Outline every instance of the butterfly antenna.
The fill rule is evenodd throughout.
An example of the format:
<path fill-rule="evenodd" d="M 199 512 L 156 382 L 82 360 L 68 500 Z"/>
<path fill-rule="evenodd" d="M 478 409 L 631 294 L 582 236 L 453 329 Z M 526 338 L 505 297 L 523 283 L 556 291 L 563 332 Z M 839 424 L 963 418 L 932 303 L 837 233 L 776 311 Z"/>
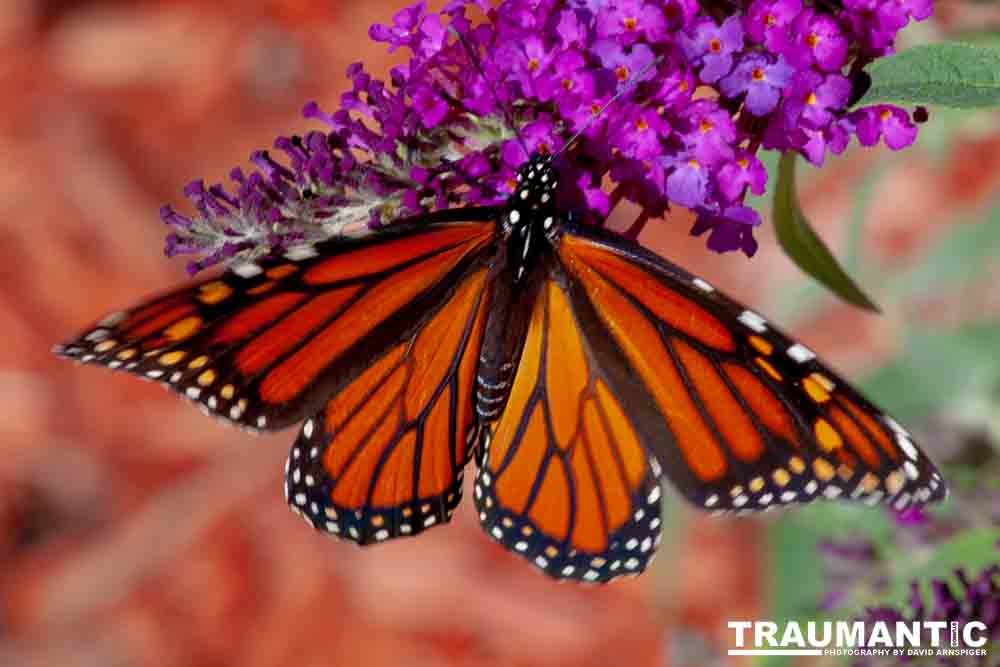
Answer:
<path fill-rule="evenodd" d="M 633 76 L 606 102 L 592 115 L 591 119 L 568 140 L 559 151 L 554 154 L 553 159 L 566 151 L 577 141 L 598 121 L 605 111 L 630 91 L 637 83 L 639 79 L 651 70 L 658 66 L 663 60 L 664 56 L 660 55 L 644 66 Z"/>
<path fill-rule="evenodd" d="M 462 45 L 474 67 L 483 79 L 498 107 L 502 110 L 505 120 L 514 133 L 517 141 L 525 153 L 526 157 L 531 157 L 531 152 L 528 148 L 515 123 L 509 108 L 501 102 L 494 89 L 490 84 L 490 81 L 476 53 L 460 32 L 453 27 L 449 27 L 449 29 Z"/>

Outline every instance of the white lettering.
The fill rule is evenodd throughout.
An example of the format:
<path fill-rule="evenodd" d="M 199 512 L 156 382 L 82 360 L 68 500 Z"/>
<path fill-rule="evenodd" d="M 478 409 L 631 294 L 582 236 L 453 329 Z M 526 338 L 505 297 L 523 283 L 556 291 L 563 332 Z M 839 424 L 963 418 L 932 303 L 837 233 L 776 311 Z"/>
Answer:
<path fill-rule="evenodd" d="M 931 631 L 932 636 L 931 643 L 931 647 L 938 648 L 941 644 L 941 632 L 949 625 L 944 621 L 925 621 L 924 626 Z"/>
<path fill-rule="evenodd" d="M 864 638 L 865 626 L 863 621 L 857 621 L 852 623 L 842 622 L 837 622 L 837 646 L 842 647 L 858 647 L 864 645 Z"/>
<path fill-rule="evenodd" d="M 809 622 L 807 626 L 808 644 L 814 647 L 825 647 L 829 645 L 832 639 L 832 624 L 828 620 L 822 623 L 823 634 L 822 639 L 816 638 L 816 629 L 819 624 L 815 622 Z"/>
<path fill-rule="evenodd" d="M 879 645 L 887 647 L 892 647 L 893 643 L 892 638 L 886 623 L 882 621 L 878 621 L 874 625 L 872 632 L 868 639 L 867 646 L 871 647 Z"/>
<path fill-rule="evenodd" d="M 781 641 L 781 646 L 786 648 L 793 646 L 799 648 L 806 648 L 806 643 L 798 623 L 794 621 L 790 621 L 786 626 Z"/>
<path fill-rule="evenodd" d="M 731 621 L 727 624 L 730 629 L 736 630 L 736 647 L 743 648 L 745 644 L 744 631 L 752 627 L 754 623 L 747 621 Z"/>
<path fill-rule="evenodd" d="M 763 621 L 755 624 L 755 645 L 759 647 L 763 646 L 766 639 L 768 647 L 773 647 L 777 646 L 775 637 L 779 628 L 776 623 L 768 621 Z"/>
<path fill-rule="evenodd" d="M 920 642 L 921 630 L 919 622 L 905 623 L 907 622 L 897 621 L 896 626 L 896 646 L 900 647 L 908 644 L 909 646 L 916 647 L 920 646 Z"/>
<path fill-rule="evenodd" d="M 963 643 L 970 648 L 979 648 L 984 646 L 989 639 L 985 634 L 987 627 L 985 623 L 978 621 L 971 621 L 964 626 L 962 633 Z M 972 634 L 972 630 L 977 630 L 980 634 L 979 639 L 973 639 Z"/>

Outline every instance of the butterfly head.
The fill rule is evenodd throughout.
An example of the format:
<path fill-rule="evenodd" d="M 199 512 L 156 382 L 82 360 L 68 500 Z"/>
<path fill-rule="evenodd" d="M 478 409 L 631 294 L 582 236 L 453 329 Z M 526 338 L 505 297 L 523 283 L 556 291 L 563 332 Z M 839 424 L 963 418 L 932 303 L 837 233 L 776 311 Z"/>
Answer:
<path fill-rule="evenodd" d="M 518 170 L 516 187 L 505 206 L 500 223 L 508 248 L 509 266 L 514 276 L 515 285 L 521 283 L 530 273 L 547 238 L 554 238 L 557 228 L 556 193 L 558 174 L 551 155 L 536 154 Z"/>
<path fill-rule="evenodd" d="M 535 153 L 517 172 L 517 184 L 515 190 L 508 200 L 503 219 L 503 225 L 506 232 L 510 233 L 522 228 L 528 228 L 543 224 L 547 233 L 552 226 L 555 215 L 556 190 L 558 183 L 558 174 L 553 164 L 552 156 Z"/>

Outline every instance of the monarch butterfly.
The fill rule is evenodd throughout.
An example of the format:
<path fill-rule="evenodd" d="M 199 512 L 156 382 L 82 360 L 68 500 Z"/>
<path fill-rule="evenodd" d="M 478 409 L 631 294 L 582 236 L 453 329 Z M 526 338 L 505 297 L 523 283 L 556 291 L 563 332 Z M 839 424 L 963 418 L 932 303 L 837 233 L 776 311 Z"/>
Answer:
<path fill-rule="evenodd" d="M 286 464 L 285 493 L 290 506 L 317 530 L 364 545 L 410 535 L 449 520 L 461 498 L 463 470 L 476 453 L 478 469 L 473 487 L 481 525 L 491 537 L 553 577 L 602 582 L 645 569 L 660 539 L 660 482 L 666 477 L 689 502 L 712 511 L 746 511 L 840 496 L 901 508 L 944 498 L 943 478 L 906 432 L 816 359 L 808 348 L 787 338 L 762 317 L 637 244 L 570 220 L 554 203 L 559 177 L 551 156 L 535 154 L 518 172 L 516 189 L 504 206 L 444 210 L 404 222 L 362 239 L 331 241 L 231 271 L 109 316 L 57 351 L 62 356 L 150 377 L 198 404 L 205 412 L 253 430 L 275 430 L 303 422 Z"/>

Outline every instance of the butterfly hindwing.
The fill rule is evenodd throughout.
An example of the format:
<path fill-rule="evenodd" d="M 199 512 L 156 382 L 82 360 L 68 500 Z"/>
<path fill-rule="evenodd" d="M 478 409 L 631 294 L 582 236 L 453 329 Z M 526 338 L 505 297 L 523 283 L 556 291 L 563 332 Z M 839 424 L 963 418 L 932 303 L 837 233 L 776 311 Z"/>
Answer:
<path fill-rule="evenodd" d="M 694 504 L 712 510 L 758 510 L 788 503 L 840 497 L 890 503 L 897 509 L 942 498 L 947 493 L 938 471 L 896 422 L 877 409 L 822 363 L 806 347 L 788 338 L 757 314 L 722 295 L 707 284 L 635 245 L 587 228 L 567 224 L 556 242 L 560 262 L 588 299 L 658 411 L 652 420 L 641 417 L 639 427 L 655 442 L 652 452 L 676 487 Z"/>
<path fill-rule="evenodd" d="M 107 316 L 73 341 L 56 349 L 62 356 L 122 370 L 160 382 L 223 419 L 254 429 L 279 429 L 306 418 L 366 368 L 369 359 L 378 357 L 411 335 L 424 314 L 437 308 L 453 281 L 486 254 L 494 236 L 494 225 L 471 214 L 468 221 L 399 225 L 361 239 L 333 241 L 290 252 L 283 258 L 242 265 L 217 277 L 162 296 L 130 310 Z"/>
<path fill-rule="evenodd" d="M 551 265 L 538 271 L 544 276 L 535 297 L 525 341 L 506 405 L 496 422 L 484 432 L 484 458 L 473 488 L 482 527 L 491 537 L 553 577 L 597 582 L 644 570 L 660 538 L 660 489 L 655 461 L 651 461 L 630 420 L 629 409 L 614 391 L 616 369 L 601 352 L 604 344 L 595 340 L 576 312 L 564 282 Z"/>
<path fill-rule="evenodd" d="M 472 398 L 478 352 L 482 341 L 491 289 L 486 266 L 476 266 L 459 279 L 439 307 L 427 313 L 410 338 L 400 342 L 376 360 L 370 360 L 367 369 L 327 402 L 322 410 L 305 421 L 287 461 L 285 490 L 290 506 L 318 530 L 365 545 L 396 537 L 414 535 L 431 526 L 448 521 L 460 499 L 463 470 L 471 454 L 476 429 Z"/>

